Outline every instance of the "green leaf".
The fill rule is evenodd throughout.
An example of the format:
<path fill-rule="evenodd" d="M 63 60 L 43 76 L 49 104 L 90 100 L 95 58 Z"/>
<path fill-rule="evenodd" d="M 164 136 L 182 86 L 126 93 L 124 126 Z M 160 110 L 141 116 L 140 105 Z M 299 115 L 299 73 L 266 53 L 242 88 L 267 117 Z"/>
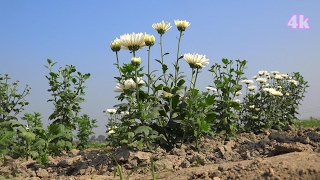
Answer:
<path fill-rule="evenodd" d="M 178 85 L 179 87 L 183 85 L 185 82 L 185 81 L 186 80 L 182 79 L 178 81 L 180 82 L 177 83 L 177 87 Z"/>
<path fill-rule="evenodd" d="M 222 61 L 226 66 L 229 62 L 229 60 L 225 58 L 223 58 Z"/>
<path fill-rule="evenodd" d="M 143 133 L 147 136 L 148 136 L 150 131 L 152 131 L 152 129 L 148 126 L 141 126 L 139 127 L 134 131 L 136 135 L 142 133 Z"/>

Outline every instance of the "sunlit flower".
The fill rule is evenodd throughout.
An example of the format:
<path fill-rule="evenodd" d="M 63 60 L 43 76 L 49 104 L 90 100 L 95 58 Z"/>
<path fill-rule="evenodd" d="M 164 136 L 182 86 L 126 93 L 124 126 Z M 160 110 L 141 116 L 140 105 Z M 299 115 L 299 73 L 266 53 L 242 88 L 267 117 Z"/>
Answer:
<path fill-rule="evenodd" d="M 267 80 L 264 78 L 257 78 L 256 81 L 261 83 L 265 83 Z"/>
<path fill-rule="evenodd" d="M 271 94 L 275 96 L 283 96 L 283 94 L 279 91 L 270 91 Z"/>
<path fill-rule="evenodd" d="M 253 109 L 255 106 L 256 105 L 253 105 L 249 106 L 249 108 Z"/>
<path fill-rule="evenodd" d="M 131 64 L 134 66 L 139 66 L 141 63 L 141 58 L 139 57 L 132 57 L 131 60 Z"/>
<path fill-rule="evenodd" d="M 249 91 L 253 91 L 256 87 L 257 86 L 252 86 L 254 85 L 248 87 Z"/>
<path fill-rule="evenodd" d="M 279 74 L 279 71 L 272 71 L 270 72 L 274 75 Z"/>
<path fill-rule="evenodd" d="M 120 43 L 122 48 L 128 50 L 132 51 L 136 51 L 143 48 L 145 46 L 145 42 L 144 39 L 145 33 L 134 33 L 130 34 L 125 34 L 121 36 L 120 37 Z"/>
<path fill-rule="evenodd" d="M 278 80 L 280 80 L 284 78 L 280 75 L 278 74 L 273 77 Z"/>
<path fill-rule="evenodd" d="M 208 90 L 212 90 L 210 91 L 216 92 L 218 90 L 216 88 L 208 86 L 208 87 L 205 88 Z"/>
<path fill-rule="evenodd" d="M 293 84 L 296 85 L 299 83 L 295 80 L 291 79 L 287 81 L 291 83 Z"/>
<path fill-rule="evenodd" d="M 284 95 L 289 96 L 290 94 L 288 92 Z"/>
<path fill-rule="evenodd" d="M 208 58 L 207 60 L 205 55 L 197 54 L 193 53 L 195 54 L 186 53 L 188 54 L 184 54 L 183 58 L 184 58 L 187 63 L 188 63 L 191 68 L 197 68 L 202 69 L 200 68 L 205 67 L 205 65 L 209 64 L 209 60 Z"/>
<path fill-rule="evenodd" d="M 247 84 L 252 84 L 253 82 L 253 80 L 251 80 L 245 79 L 247 80 L 243 80 L 240 82 Z"/>
<path fill-rule="evenodd" d="M 175 24 L 178 30 L 181 31 L 185 31 L 187 27 L 191 26 L 190 25 L 190 23 L 188 21 L 184 20 L 175 20 Z"/>
<path fill-rule="evenodd" d="M 235 93 L 236 96 L 238 96 L 242 94 L 239 90 L 238 92 Z"/>
<path fill-rule="evenodd" d="M 256 111 L 259 111 L 261 109 L 259 108 L 255 108 Z"/>
<path fill-rule="evenodd" d="M 279 91 L 276 90 L 272 88 L 264 88 L 263 90 L 270 93 L 275 96 L 282 96 L 283 94 Z"/>
<path fill-rule="evenodd" d="M 108 131 L 109 136 L 110 135 L 115 133 L 115 131 L 113 130 L 109 130 L 111 131 Z"/>
<path fill-rule="evenodd" d="M 117 84 L 115 89 L 114 92 L 124 92 L 124 89 L 130 89 L 135 90 L 136 88 L 136 84 L 132 78 L 131 78 L 127 80 L 125 80 L 123 84 L 119 83 Z M 145 84 L 144 80 L 140 77 L 138 77 L 138 84 Z"/>
<path fill-rule="evenodd" d="M 163 21 L 159 23 L 154 23 L 152 26 L 158 33 L 162 35 L 163 33 L 164 35 L 166 31 L 167 31 L 172 27 L 169 22 L 165 22 Z"/>
<path fill-rule="evenodd" d="M 155 42 L 155 37 L 153 35 L 147 34 L 144 36 L 144 41 L 146 46 L 153 46 Z"/>
<path fill-rule="evenodd" d="M 257 79 L 257 76 L 253 76 L 252 79 Z"/>
<path fill-rule="evenodd" d="M 113 52 L 117 52 L 120 51 L 121 47 L 121 44 L 119 39 L 117 38 L 112 42 L 110 43 L 110 47 Z"/>
<path fill-rule="evenodd" d="M 107 109 L 106 112 L 110 114 L 115 114 L 117 110 L 115 109 Z"/>
<path fill-rule="evenodd" d="M 29 125 L 26 125 L 26 128 L 24 129 L 29 130 Z"/>
<path fill-rule="evenodd" d="M 278 89 L 282 89 L 282 86 L 277 86 Z"/>
<path fill-rule="evenodd" d="M 269 72 L 263 70 L 261 71 L 260 71 L 257 73 L 261 76 Z"/>
<path fill-rule="evenodd" d="M 288 76 L 288 74 L 282 74 L 280 75 L 284 78 L 287 78 Z"/>
<path fill-rule="evenodd" d="M 262 87 L 267 88 L 271 85 L 269 83 L 267 84 L 262 85 Z"/>

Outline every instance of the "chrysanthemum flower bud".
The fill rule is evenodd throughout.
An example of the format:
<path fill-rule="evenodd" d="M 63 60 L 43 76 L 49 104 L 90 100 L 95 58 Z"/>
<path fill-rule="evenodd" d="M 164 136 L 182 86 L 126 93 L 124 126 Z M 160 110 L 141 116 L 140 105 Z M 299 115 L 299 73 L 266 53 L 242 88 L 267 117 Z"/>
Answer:
<path fill-rule="evenodd" d="M 135 66 L 139 66 L 141 63 L 141 58 L 140 57 L 136 58 L 138 57 L 133 57 L 131 60 L 131 64 Z"/>
<path fill-rule="evenodd" d="M 153 35 L 147 34 L 144 36 L 144 41 L 146 46 L 153 46 L 155 42 L 155 37 Z"/>
<path fill-rule="evenodd" d="M 117 39 L 115 40 L 112 42 L 111 41 L 110 47 L 113 52 L 117 52 L 120 51 L 121 47 L 120 41 Z"/>

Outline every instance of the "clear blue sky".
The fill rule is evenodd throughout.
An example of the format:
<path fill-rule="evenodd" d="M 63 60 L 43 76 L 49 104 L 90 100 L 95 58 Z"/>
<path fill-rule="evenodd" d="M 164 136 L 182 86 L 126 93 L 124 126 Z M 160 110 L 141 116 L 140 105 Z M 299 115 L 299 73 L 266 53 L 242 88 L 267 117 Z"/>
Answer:
<path fill-rule="evenodd" d="M 119 75 L 115 65 L 115 54 L 111 51 L 109 46 L 110 42 L 124 33 L 143 32 L 154 34 L 158 40 L 158 35 L 151 25 L 163 20 L 171 22 L 173 26 L 164 36 L 164 51 L 173 53 L 167 57 L 166 62 L 173 62 L 176 52 L 178 32 L 174 26 L 174 19 L 188 20 L 191 24 L 182 40 L 181 53 L 195 53 L 206 54 L 211 61 L 208 67 L 223 58 L 248 60 L 248 68 L 245 75 L 250 78 L 260 70 L 277 70 L 284 74 L 299 71 L 309 83 L 310 87 L 300 110 L 303 119 L 311 116 L 320 117 L 320 85 L 319 81 L 320 73 L 319 69 L 320 65 L 320 1 L 316 0 L 302 1 L 280 1 L 276 0 L 254 1 L 250 0 L 230 1 L 205 0 L 201 1 L 171 1 L 167 0 L 157 1 L 114 1 L 98 0 L 90 1 L 68 0 L 45 1 L 35 0 L 21 1 L 1 0 L 0 5 L 0 74 L 8 73 L 13 80 L 20 80 L 20 91 L 28 83 L 32 88 L 31 93 L 26 99 L 31 103 L 26 108 L 26 112 L 42 112 L 44 123 L 48 124 L 47 119 L 52 111 L 53 105 L 45 101 L 50 98 L 48 82 L 45 77 L 48 73 L 44 66 L 48 57 L 58 63 L 56 69 L 67 64 L 75 65 L 79 71 L 85 73 L 89 72 L 93 76 L 87 81 L 86 102 L 82 104 L 82 112 L 97 120 L 100 127 L 95 131 L 99 134 L 104 134 L 107 120 L 102 111 L 119 102 L 114 98 L 117 94 L 113 92 L 116 83 L 113 77 Z M 310 30 L 294 30 L 286 25 L 293 14 L 304 14 L 309 21 Z M 211 74 L 204 68 L 197 85 L 200 89 L 212 83 Z M 120 54 L 120 62 L 128 62 L 131 56 L 128 51 L 122 50 Z M 152 59 L 161 57 L 158 43 L 152 50 Z M 191 73 L 188 65 L 181 60 L 182 72 Z M 145 49 L 138 51 L 138 55 L 146 62 L 147 53 Z M 152 69 L 159 68 L 158 64 L 154 63 Z"/>

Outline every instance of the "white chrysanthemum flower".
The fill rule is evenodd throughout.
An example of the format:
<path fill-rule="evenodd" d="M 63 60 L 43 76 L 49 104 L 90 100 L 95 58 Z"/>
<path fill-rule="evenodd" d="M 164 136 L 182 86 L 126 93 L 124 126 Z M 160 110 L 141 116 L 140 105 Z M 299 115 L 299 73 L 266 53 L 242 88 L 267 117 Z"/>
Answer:
<path fill-rule="evenodd" d="M 125 34 L 121 36 L 120 37 L 120 43 L 122 48 L 128 50 L 132 51 L 136 51 L 143 48 L 145 45 L 144 36 L 145 38 L 145 33 L 134 33 L 130 34 Z"/>
<path fill-rule="evenodd" d="M 118 82 L 114 91 L 115 92 L 124 92 L 124 89 L 130 89 L 135 90 L 136 88 L 136 84 L 132 78 L 131 78 L 127 80 L 125 80 L 123 84 L 119 83 Z M 144 80 L 140 77 L 138 77 L 138 84 L 145 84 Z"/>
<path fill-rule="evenodd" d="M 209 64 L 209 59 L 206 59 L 206 56 L 204 55 L 193 53 L 195 54 L 186 53 L 188 54 L 184 54 L 183 58 L 184 58 L 187 63 L 188 63 L 191 68 L 197 68 L 202 69 L 200 68 L 205 67 L 205 65 Z M 200 65 L 201 63 L 201 67 Z"/>
<path fill-rule="evenodd" d="M 110 43 L 110 47 L 113 52 L 117 52 L 120 51 L 121 47 L 121 44 L 119 39 L 117 38 L 112 42 Z"/>
<path fill-rule="evenodd" d="M 264 83 L 268 80 L 265 78 L 257 78 L 256 81 L 262 83 Z"/>
<path fill-rule="evenodd" d="M 155 42 L 155 37 L 153 35 L 147 34 L 144 36 L 144 41 L 146 46 L 153 46 Z"/>
<path fill-rule="evenodd" d="M 247 84 L 252 84 L 253 82 L 253 80 L 251 80 L 245 79 L 247 80 L 243 80 L 240 82 Z"/>
<path fill-rule="evenodd" d="M 118 111 L 115 109 L 107 109 L 106 112 L 110 114 L 114 114 Z"/>
<path fill-rule="evenodd" d="M 218 90 L 216 88 L 208 86 L 208 87 L 205 88 L 208 90 L 212 90 L 210 91 L 216 92 Z"/>
<path fill-rule="evenodd" d="M 256 111 L 259 111 L 261 109 L 259 108 L 255 108 Z"/>
<path fill-rule="evenodd" d="M 278 89 L 282 89 L 282 86 L 277 86 Z"/>
<path fill-rule="evenodd" d="M 270 72 L 274 75 L 279 74 L 279 71 L 272 71 Z"/>
<path fill-rule="evenodd" d="M 166 31 L 167 31 L 172 27 L 169 22 L 165 22 L 163 21 L 159 23 L 155 23 L 152 25 L 152 29 L 153 27 L 158 33 L 162 35 L 163 33 L 164 35 Z"/>
<path fill-rule="evenodd" d="M 253 109 L 255 106 L 256 105 L 253 105 L 249 106 L 249 108 Z"/>
<path fill-rule="evenodd" d="M 27 126 L 26 124 L 26 128 L 24 129 L 29 130 L 30 129 L 28 124 Z"/>
<path fill-rule="evenodd" d="M 268 92 L 275 96 L 282 96 L 283 94 L 279 91 L 276 90 L 272 88 L 268 88 L 267 92 Z"/>
<path fill-rule="evenodd" d="M 284 78 L 280 75 L 278 74 L 273 77 L 278 80 L 280 80 Z"/>
<path fill-rule="evenodd" d="M 251 85 L 251 86 L 248 87 L 249 91 L 251 91 L 255 90 L 256 86 Z"/>
<path fill-rule="evenodd" d="M 271 85 L 269 83 L 267 84 L 262 85 L 263 88 L 267 88 Z"/>
<path fill-rule="evenodd" d="M 187 27 L 191 26 L 190 25 L 190 23 L 188 21 L 184 20 L 175 20 L 175 24 L 178 30 L 181 31 L 185 31 Z"/>
<path fill-rule="evenodd" d="M 291 79 L 287 81 L 295 85 L 298 85 L 298 81 Z"/>
<path fill-rule="evenodd" d="M 261 71 L 260 71 L 257 73 L 261 76 L 268 73 L 267 71 L 263 70 Z"/>
<path fill-rule="evenodd" d="M 280 75 L 284 78 L 287 78 L 288 76 L 288 74 L 282 74 Z"/>
<path fill-rule="evenodd" d="M 253 76 L 252 79 L 257 79 L 258 77 L 257 76 Z"/>
<path fill-rule="evenodd" d="M 236 96 L 238 96 L 242 94 L 239 90 L 238 92 L 235 93 Z"/>
<path fill-rule="evenodd" d="M 108 131 L 109 136 L 110 135 L 115 133 L 115 131 L 113 130 L 109 130 L 111 131 Z"/>
<path fill-rule="evenodd" d="M 289 96 L 290 96 L 290 94 L 288 92 L 284 95 Z"/>

